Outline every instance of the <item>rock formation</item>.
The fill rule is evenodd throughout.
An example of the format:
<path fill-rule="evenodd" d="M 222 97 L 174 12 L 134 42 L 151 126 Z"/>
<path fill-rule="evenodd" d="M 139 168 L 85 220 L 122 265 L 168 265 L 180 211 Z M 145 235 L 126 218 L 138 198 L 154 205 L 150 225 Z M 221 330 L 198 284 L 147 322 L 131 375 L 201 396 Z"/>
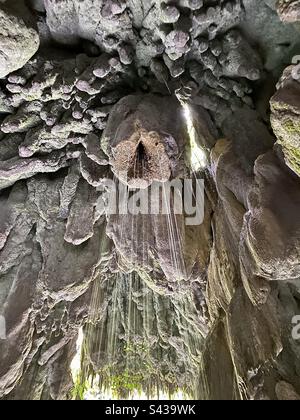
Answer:
<path fill-rule="evenodd" d="M 282 20 L 286 22 L 293 22 L 298 21 L 300 20 L 299 7 L 299 2 L 296 0 L 279 0 L 278 3 L 278 8 L 279 14 Z"/>
<path fill-rule="evenodd" d="M 172 395 L 181 390 L 186 397 L 198 399 L 300 400 L 300 336 L 296 325 L 300 315 L 300 83 L 299 35 L 300 5 L 299 0 L 35 0 L 11 2 L 7 0 L 0 3 L 0 400 L 46 400 L 102 398 L 109 393 L 118 398 L 129 398 L 137 391 L 153 398 L 159 392 Z M 177 207 L 201 193 L 198 180 L 204 181 L 204 190 L 196 203 L 201 219 L 197 224 L 186 223 L 192 216 L 185 207 L 180 213 Z M 140 210 L 135 213 L 119 208 L 114 213 L 106 202 L 118 197 Z M 168 211 L 152 213 L 141 205 L 156 186 L 159 192 L 152 204 Z M 78 353 L 78 336 L 83 338 L 80 370 L 70 369 Z M 191 186 L 177 194 L 175 189 L 167 197 L 167 182 Z"/>

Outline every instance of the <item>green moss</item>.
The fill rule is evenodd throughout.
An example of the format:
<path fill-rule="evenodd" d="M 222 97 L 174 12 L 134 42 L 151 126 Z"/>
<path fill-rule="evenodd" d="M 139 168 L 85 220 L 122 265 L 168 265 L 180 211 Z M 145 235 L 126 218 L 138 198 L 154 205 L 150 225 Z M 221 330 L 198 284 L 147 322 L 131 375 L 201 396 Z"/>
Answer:
<path fill-rule="evenodd" d="M 149 345 L 148 345 L 144 342 L 142 343 L 126 343 L 126 345 L 124 347 L 124 352 L 128 354 L 137 354 L 148 353 L 150 350 Z"/>
<path fill-rule="evenodd" d="M 78 376 L 75 383 L 73 388 L 71 392 L 71 399 L 74 400 L 84 400 L 85 393 L 87 392 L 90 387 L 88 383 L 88 381 L 82 381 L 82 377 Z"/>

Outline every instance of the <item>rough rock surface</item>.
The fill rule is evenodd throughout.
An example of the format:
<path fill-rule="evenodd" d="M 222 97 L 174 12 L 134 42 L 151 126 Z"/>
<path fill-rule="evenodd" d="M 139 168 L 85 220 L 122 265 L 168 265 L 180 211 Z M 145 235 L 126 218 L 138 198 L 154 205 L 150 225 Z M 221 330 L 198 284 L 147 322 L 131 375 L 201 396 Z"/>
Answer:
<path fill-rule="evenodd" d="M 0 48 L 0 152 L 0 399 L 56 400 L 87 397 L 93 391 L 98 399 L 109 389 L 120 398 L 132 397 L 133 388 L 155 397 L 157 388 L 171 395 L 179 388 L 189 397 L 199 399 L 300 399 L 300 341 L 292 336 L 293 318 L 300 314 L 300 221 L 299 64 L 288 67 L 278 82 L 278 78 L 297 51 L 298 27 L 280 22 L 274 0 L 177 0 L 33 0 L 26 2 L 34 14 L 13 10 L 10 1 L 0 3 L 3 42 Z M 137 186 L 144 195 L 158 180 L 163 190 L 167 180 L 179 181 L 203 177 L 205 184 L 203 222 L 197 226 L 186 225 L 186 214 L 175 214 L 175 202 L 171 200 L 171 214 L 110 214 L 106 205 L 108 186 L 113 179 L 130 199 Z M 70 369 L 79 331 L 83 331 L 84 341 L 80 372 L 73 381 Z M 283 21 L 298 20 L 298 1 L 278 1 L 277 9 Z M 195 170 L 193 163 L 200 155 L 206 165 Z M 163 193 L 155 204 L 167 203 Z M 90 380 L 94 378 L 94 390 L 87 389 Z"/>
<path fill-rule="evenodd" d="M 5 77 L 10 73 L 22 67 L 37 51 L 39 47 L 39 37 L 37 31 L 33 27 L 29 10 L 24 5 L 23 0 L 19 0 L 12 2 L 8 1 L 0 4 L 0 75 L 0 79 Z"/>
<path fill-rule="evenodd" d="M 164 182 L 179 176 L 184 163 L 180 158 L 183 154 L 185 147 L 185 140 L 186 132 L 184 118 L 181 106 L 175 98 L 162 98 L 150 95 L 134 96 L 132 95 L 121 100 L 110 115 L 107 125 L 102 137 L 102 146 L 107 145 L 107 150 L 114 173 L 126 184 L 132 187 L 147 187 L 155 181 Z"/>
<path fill-rule="evenodd" d="M 278 90 L 271 100 L 271 123 L 278 140 L 278 145 L 286 163 L 299 177 L 300 174 L 300 158 L 299 154 L 300 142 L 300 133 L 299 129 L 300 125 L 300 105 L 299 101 L 300 85 L 300 64 L 286 69 L 284 74 L 278 85 Z"/>

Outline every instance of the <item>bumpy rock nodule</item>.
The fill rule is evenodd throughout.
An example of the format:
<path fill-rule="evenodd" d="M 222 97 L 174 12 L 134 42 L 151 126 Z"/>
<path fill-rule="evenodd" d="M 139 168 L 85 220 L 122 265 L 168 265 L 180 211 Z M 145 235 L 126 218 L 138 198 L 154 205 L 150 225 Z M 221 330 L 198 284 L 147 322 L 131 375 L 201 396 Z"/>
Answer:
<path fill-rule="evenodd" d="M 233 0 L 211 2 L 199 0 L 160 1 L 124 0 L 71 1 L 33 0 L 28 2 L 34 14 L 25 9 L 21 17 L 8 3 L 0 4 L 3 42 L 0 47 L 0 118 L 0 315 L 6 322 L 6 339 L 0 339 L 0 399 L 71 399 L 70 363 L 74 355 L 79 327 L 86 331 L 81 381 L 83 386 L 88 376 L 100 374 L 99 390 L 111 385 L 120 397 L 128 397 L 128 387 L 133 385 L 151 395 L 156 384 L 172 394 L 179 386 L 197 399 L 300 399 L 300 355 L 298 343 L 292 337 L 292 318 L 300 313 L 300 223 L 299 66 L 286 68 L 271 101 L 271 122 L 276 139 L 269 129 L 265 104 L 271 95 L 261 98 L 252 90 L 268 84 L 272 71 L 280 65 L 275 55 L 262 57 L 249 39 L 261 40 L 249 32 L 250 9 L 258 5 L 256 0 L 247 1 Z M 126 191 L 138 186 L 145 193 L 154 182 L 189 178 L 197 175 L 205 178 L 205 205 L 203 223 L 199 226 L 187 226 L 182 215 L 106 215 L 102 208 L 107 182 L 115 178 L 124 183 Z M 195 129 L 195 143 L 210 157 L 205 172 L 195 175 L 190 165 L 189 131 L 181 103 L 189 104 Z M 293 33 L 295 39 L 288 49 L 296 45 L 298 32 L 284 26 L 275 15 L 273 2 L 265 1 L 262 17 L 276 23 L 280 52 Z M 283 21 L 297 21 L 300 9 L 298 1 L 279 1 L 277 8 Z"/>
<path fill-rule="evenodd" d="M 29 11 L 25 6 L 22 0 L 18 0 L 15 2 L 7 2 L 4 4 L 0 3 L 0 75 L 0 79 L 5 77 L 10 73 L 22 67 L 37 51 L 39 47 L 39 37 L 37 31 L 34 27 Z"/>

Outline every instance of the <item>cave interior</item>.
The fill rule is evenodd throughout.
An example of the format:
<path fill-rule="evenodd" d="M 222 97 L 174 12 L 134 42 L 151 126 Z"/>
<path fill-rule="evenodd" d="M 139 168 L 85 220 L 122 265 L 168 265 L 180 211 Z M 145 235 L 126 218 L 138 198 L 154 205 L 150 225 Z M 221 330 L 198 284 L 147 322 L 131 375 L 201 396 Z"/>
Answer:
<path fill-rule="evenodd" d="M 0 0 L 0 400 L 192 399 L 197 400 L 300 400 L 300 0 Z M 154 213 L 146 199 L 157 185 L 160 191 L 150 202 L 166 211 Z M 106 203 L 120 198 L 136 212 Z M 197 221 L 186 208 L 177 208 L 189 202 L 198 215 Z M 170 184 L 186 188 L 178 195 L 177 187 L 166 192 Z"/>

